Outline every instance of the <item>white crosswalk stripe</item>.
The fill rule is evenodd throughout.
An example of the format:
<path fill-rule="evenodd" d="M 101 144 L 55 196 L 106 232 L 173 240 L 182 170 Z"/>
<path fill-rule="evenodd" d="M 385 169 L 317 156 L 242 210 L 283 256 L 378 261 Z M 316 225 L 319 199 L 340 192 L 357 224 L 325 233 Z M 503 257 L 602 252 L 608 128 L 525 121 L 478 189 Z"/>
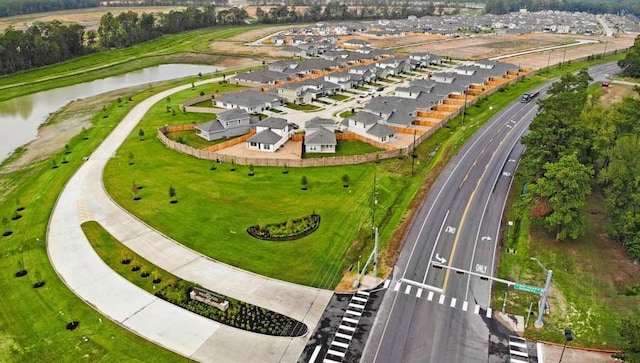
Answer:
<path fill-rule="evenodd" d="M 403 281 L 396 281 L 393 286 L 393 292 L 399 292 L 404 287 L 402 291 L 405 295 L 415 295 L 418 299 L 425 298 L 430 302 L 437 301 L 440 305 L 444 305 L 455 309 L 459 309 L 465 312 L 469 312 L 469 302 L 464 300 L 459 305 L 459 299 L 452 296 L 448 303 L 446 303 L 447 299 L 447 295 L 441 293 L 436 297 L 436 291 L 415 286 Z M 493 309 L 490 306 L 485 308 L 478 304 L 473 304 L 473 314 L 485 316 L 487 318 L 492 318 Z M 386 279 L 383 285 L 385 288 L 389 288 L 392 284 L 393 281 Z M 352 303 L 348 306 L 358 308 L 359 310 L 363 310 L 364 306 Z M 352 301 L 358 299 L 352 298 Z"/>

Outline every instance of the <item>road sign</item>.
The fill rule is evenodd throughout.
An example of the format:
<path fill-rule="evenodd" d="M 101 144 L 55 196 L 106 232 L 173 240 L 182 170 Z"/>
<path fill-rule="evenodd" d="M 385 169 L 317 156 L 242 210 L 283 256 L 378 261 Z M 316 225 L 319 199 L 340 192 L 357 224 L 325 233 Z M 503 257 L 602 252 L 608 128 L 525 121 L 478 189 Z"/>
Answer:
<path fill-rule="evenodd" d="M 516 290 L 519 290 L 528 292 L 541 295 L 543 291 L 543 288 L 531 286 L 523 284 L 516 283 L 514 286 Z"/>

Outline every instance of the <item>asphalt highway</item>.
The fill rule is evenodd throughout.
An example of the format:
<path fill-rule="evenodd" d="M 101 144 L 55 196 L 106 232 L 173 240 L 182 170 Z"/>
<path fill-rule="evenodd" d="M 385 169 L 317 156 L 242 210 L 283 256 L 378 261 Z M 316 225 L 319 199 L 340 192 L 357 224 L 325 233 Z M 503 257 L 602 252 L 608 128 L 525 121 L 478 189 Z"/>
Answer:
<path fill-rule="evenodd" d="M 480 276 L 493 276 L 496 269 L 496 260 L 501 230 L 502 215 L 513 176 L 524 147 L 518 142 L 539 109 L 535 100 L 528 103 L 513 102 L 480 129 L 463 147 L 438 178 L 412 224 L 388 288 L 362 356 L 361 362 L 457 362 L 489 362 L 489 348 L 490 324 L 493 314 L 490 304 L 492 284 L 497 283 Z M 602 81 L 618 69 L 614 63 L 592 68 L 590 72 L 595 81 Z M 549 85 L 539 88 L 542 98 Z"/>

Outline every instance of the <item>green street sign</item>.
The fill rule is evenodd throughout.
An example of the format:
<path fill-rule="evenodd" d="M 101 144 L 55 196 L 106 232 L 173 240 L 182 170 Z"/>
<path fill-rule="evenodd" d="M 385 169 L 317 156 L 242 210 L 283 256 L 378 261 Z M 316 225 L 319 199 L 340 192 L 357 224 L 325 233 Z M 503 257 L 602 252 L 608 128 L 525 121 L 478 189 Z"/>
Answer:
<path fill-rule="evenodd" d="M 543 291 L 543 288 L 531 286 L 523 284 L 516 283 L 514 287 L 515 287 L 516 290 L 519 290 L 528 292 L 536 294 L 541 295 Z"/>

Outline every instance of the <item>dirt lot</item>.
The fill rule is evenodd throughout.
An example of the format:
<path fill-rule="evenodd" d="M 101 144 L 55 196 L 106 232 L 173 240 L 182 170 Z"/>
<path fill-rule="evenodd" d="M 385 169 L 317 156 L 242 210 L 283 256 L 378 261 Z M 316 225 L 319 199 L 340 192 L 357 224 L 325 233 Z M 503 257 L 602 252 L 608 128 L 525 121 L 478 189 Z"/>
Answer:
<path fill-rule="evenodd" d="M 103 7 L 99 8 L 84 9 L 43 13 L 31 14 L 4 18 L 0 18 L 0 30 L 4 30 L 7 26 L 12 26 L 17 30 L 25 30 L 35 22 L 47 22 L 57 20 L 64 24 L 69 23 L 76 23 L 83 26 L 88 30 L 97 30 L 102 16 L 108 12 L 110 12 L 115 15 L 124 12 L 132 11 L 138 13 L 167 13 L 172 10 L 181 10 L 186 7 Z"/>

